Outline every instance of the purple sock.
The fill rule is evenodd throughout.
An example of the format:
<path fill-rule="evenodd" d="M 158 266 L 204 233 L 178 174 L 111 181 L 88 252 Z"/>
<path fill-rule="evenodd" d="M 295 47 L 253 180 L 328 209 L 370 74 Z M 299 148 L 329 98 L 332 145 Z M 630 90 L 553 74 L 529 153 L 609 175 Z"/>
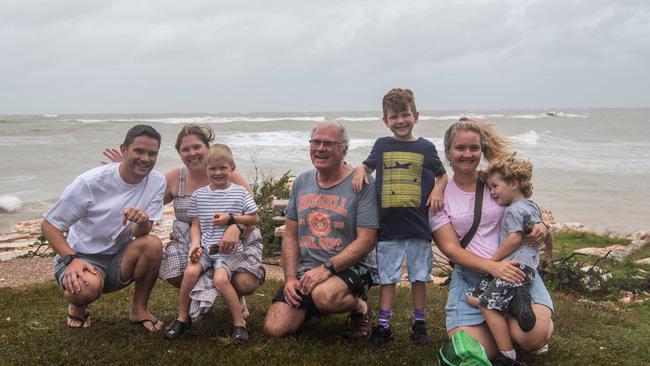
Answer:
<path fill-rule="evenodd" d="M 413 308 L 412 317 L 413 315 L 413 320 L 416 321 L 420 320 L 423 321 L 425 320 L 425 310 L 423 309 L 419 309 Z"/>
<path fill-rule="evenodd" d="M 378 322 L 381 327 L 385 329 L 389 329 L 390 327 L 390 319 L 392 316 L 392 310 L 388 310 L 388 311 L 380 309 L 379 308 L 378 321 Z"/>

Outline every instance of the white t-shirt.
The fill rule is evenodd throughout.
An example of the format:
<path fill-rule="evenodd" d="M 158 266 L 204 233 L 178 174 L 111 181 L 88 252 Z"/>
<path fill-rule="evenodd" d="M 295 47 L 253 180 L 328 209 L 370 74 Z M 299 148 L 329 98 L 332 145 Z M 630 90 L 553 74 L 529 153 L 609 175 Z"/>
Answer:
<path fill-rule="evenodd" d="M 122 210 L 126 208 L 139 208 L 147 213 L 151 221 L 161 220 L 163 211 L 163 202 L 166 183 L 164 176 L 154 169 L 140 182 L 136 184 L 128 184 L 121 177 L 119 173 L 119 163 L 114 163 L 92 169 L 78 176 L 64 191 L 54 207 L 44 214 L 44 218 L 55 227 L 62 231 L 68 231 L 67 242 L 76 252 L 87 254 L 114 254 L 131 241 L 133 223 L 128 221 L 124 226 Z"/>

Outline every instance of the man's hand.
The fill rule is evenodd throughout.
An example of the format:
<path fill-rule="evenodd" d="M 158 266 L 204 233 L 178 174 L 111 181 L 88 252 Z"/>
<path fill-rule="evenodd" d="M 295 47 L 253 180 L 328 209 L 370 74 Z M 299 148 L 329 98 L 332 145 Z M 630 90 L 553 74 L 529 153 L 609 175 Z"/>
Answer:
<path fill-rule="evenodd" d="M 110 160 L 108 161 L 101 161 L 101 164 L 108 164 L 118 162 L 122 162 L 123 160 L 123 156 L 120 151 L 114 148 L 107 148 L 102 152 L 104 156 L 105 156 Z"/>
<path fill-rule="evenodd" d="M 123 211 L 123 225 L 126 225 L 127 221 L 130 221 L 136 224 L 144 223 L 150 221 L 147 213 L 137 208 L 124 208 Z"/>
<path fill-rule="evenodd" d="M 197 263 L 200 259 L 203 254 L 203 250 L 202 247 L 198 246 L 191 250 L 189 257 L 189 261 L 192 263 Z"/>
<path fill-rule="evenodd" d="M 219 245 L 219 251 L 222 253 L 229 253 L 235 250 L 239 240 L 240 231 L 237 225 L 231 225 L 227 227 L 222 236 L 221 241 Z M 228 215 L 225 216 L 228 217 Z"/>
<path fill-rule="evenodd" d="M 213 224 L 216 226 L 226 226 L 228 223 L 229 219 L 229 215 L 225 213 L 215 213 L 213 217 Z"/>
<path fill-rule="evenodd" d="M 297 292 L 300 286 L 300 282 L 294 277 L 285 280 L 284 293 L 285 301 L 290 305 L 296 307 L 300 306 L 300 303 L 302 299 L 301 295 Z"/>
<path fill-rule="evenodd" d="M 321 265 L 308 271 L 301 277 L 300 282 L 300 290 L 304 295 L 310 294 L 313 289 L 319 284 L 329 278 L 333 274 L 323 265 Z"/>
<path fill-rule="evenodd" d="M 531 233 L 524 237 L 523 242 L 530 246 L 539 246 L 547 235 L 548 229 L 543 223 L 537 223 L 532 226 Z"/>
<path fill-rule="evenodd" d="M 65 272 L 62 279 L 62 284 L 66 291 L 74 294 L 75 293 L 81 292 L 82 284 L 86 286 L 90 285 L 86 278 L 84 271 L 88 271 L 94 274 L 97 274 L 95 268 L 87 262 L 79 258 L 74 258 L 66 267 Z"/>

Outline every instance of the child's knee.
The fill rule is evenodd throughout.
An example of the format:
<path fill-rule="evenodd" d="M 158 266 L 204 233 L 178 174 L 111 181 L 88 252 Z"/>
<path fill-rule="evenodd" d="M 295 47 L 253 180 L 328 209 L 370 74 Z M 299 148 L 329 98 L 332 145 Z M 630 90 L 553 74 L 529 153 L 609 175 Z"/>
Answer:
<path fill-rule="evenodd" d="M 188 264 L 184 272 L 184 277 L 190 279 L 198 279 L 198 278 L 203 271 L 203 270 L 202 266 L 198 263 L 188 263 Z"/>
<path fill-rule="evenodd" d="M 228 286 L 231 286 L 229 273 L 224 269 L 222 268 L 218 268 L 220 269 L 216 269 L 214 274 L 213 281 L 213 285 L 219 290 L 220 290 Z"/>

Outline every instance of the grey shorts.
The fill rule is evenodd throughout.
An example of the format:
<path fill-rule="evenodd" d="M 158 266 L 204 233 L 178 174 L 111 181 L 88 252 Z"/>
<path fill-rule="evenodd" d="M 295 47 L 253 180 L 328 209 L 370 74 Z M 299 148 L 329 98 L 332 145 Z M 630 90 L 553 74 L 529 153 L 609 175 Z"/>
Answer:
<path fill-rule="evenodd" d="M 78 257 L 87 262 L 95 268 L 102 277 L 104 281 L 102 293 L 107 293 L 116 291 L 126 287 L 133 281 L 132 277 L 124 281 L 120 277 L 121 261 L 128 245 L 125 245 L 120 251 L 114 254 L 89 254 L 77 253 Z M 62 259 L 58 254 L 54 258 L 54 276 L 60 288 L 65 289 L 62 283 L 62 279 L 65 272 L 66 267 L 63 263 Z"/>

